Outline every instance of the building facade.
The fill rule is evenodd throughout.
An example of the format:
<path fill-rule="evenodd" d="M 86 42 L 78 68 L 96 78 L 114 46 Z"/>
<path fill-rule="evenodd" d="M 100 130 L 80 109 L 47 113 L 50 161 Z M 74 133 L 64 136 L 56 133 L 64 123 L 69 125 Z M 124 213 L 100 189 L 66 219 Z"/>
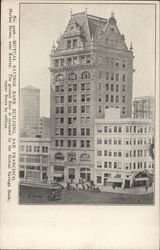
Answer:
<path fill-rule="evenodd" d="M 47 179 L 49 181 L 51 180 L 51 176 L 50 157 L 50 139 L 48 138 L 33 138 L 29 137 L 25 138 L 26 137 L 22 137 L 20 138 L 19 147 L 19 152 L 20 150 L 19 157 L 19 176 L 20 180 L 31 181 L 33 182 L 38 181 L 42 181 Z"/>
<path fill-rule="evenodd" d="M 150 154 L 150 146 L 153 142 L 153 124 L 151 119 L 120 118 L 117 110 L 111 109 L 106 110 L 106 115 L 105 119 L 95 119 L 95 165 L 94 182 L 99 185 L 115 185 L 119 187 L 124 187 L 129 188 L 134 185 L 143 185 L 148 178 L 148 175 L 154 173 L 154 163 Z"/>
<path fill-rule="evenodd" d="M 133 103 L 133 117 L 135 118 L 139 118 L 150 119 L 154 120 L 154 97 L 152 96 L 145 96 L 143 97 L 138 97 L 134 98 Z"/>
<path fill-rule="evenodd" d="M 129 50 L 126 45 L 124 36 L 118 29 L 116 20 L 113 15 L 108 19 L 98 17 L 90 15 L 85 12 L 72 15 L 64 32 L 57 41 L 57 47 L 53 44 L 50 56 L 51 94 L 50 110 L 51 124 L 51 159 L 53 168 L 55 172 L 59 169 L 65 181 L 73 180 L 77 182 L 82 178 L 89 180 L 93 180 L 94 176 L 94 119 L 99 118 L 104 118 L 105 109 L 111 107 L 120 108 L 120 113 L 121 117 L 132 117 L 132 86 L 133 64 L 133 58 L 132 45 Z"/>
<path fill-rule="evenodd" d="M 33 136 L 38 133 L 38 125 L 40 117 L 40 90 L 32 86 L 28 86 L 23 88 L 20 90 L 20 135 L 25 137 L 28 136 L 32 137 Z"/>

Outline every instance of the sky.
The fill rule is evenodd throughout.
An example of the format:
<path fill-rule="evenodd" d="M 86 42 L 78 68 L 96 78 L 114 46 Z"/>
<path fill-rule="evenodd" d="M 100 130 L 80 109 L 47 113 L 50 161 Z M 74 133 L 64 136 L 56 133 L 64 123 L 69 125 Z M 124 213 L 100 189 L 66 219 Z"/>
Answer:
<path fill-rule="evenodd" d="M 56 42 L 62 32 L 62 35 L 70 18 L 70 11 L 72 8 L 72 13 L 83 12 L 87 7 L 87 13 L 108 19 L 111 15 L 111 12 L 114 12 L 120 32 L 124 34 L 127 46 L 130 47 L 131 41 L 133 45 L 134 61 L 134 67 L 135 71 L 133 75 L 133 97 L 140 96 L 154 95 L 154 84 L 155 80 L 154 77 L 155 64 L 154 66 L 155 58 L 155 16 L 154 5 L 125 4 L 99 4 L 86 3 L 82 4 L 45 4 L 37 4 L 21 4 L 20 9 L 20 87 L 24 87 L 28 85 L 31 85 L 40 89 L 40 110 L 41 116 L 45 116 L 49 117 L 50 113 L 50 73 L 48 68 L 50 63 L 49 56 L 52 46 L 53 40 Z"/>

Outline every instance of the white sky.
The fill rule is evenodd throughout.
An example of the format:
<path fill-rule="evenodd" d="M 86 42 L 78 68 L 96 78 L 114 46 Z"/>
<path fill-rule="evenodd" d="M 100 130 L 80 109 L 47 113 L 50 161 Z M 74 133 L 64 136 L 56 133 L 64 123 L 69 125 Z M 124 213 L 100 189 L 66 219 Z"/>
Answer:
<path fill-rule="evenodd" d="M 111 4 L 106 3 L 104 4 L 88 4 L 25 4 L 21 5 L 20 14 L 20 86 L 23 87 L 28 85 L 32 85 L 41 89 L 41 115 L 45 116 L 49 116 L 50 111 L 50 73 L 48 68 L 49 66 L 49 56 L 53 41 L 59 38 L 60 33 L 63 33 L 70 18 L 70 10 L 71 8 L 73 13 L 85 11 L 86 6 L 88 14 L 94 15 L 108 19 L 112 11 L 114 11 L 117 22 L 120 32 L 125 35 L 127 45 L 129 48 L 131 40 L 132 42 L 135 59 L 134 60 L 134 67 L 136 70 L 133 77 L 133 97 L 137 96 L 154 95 L 154 73 L 155 51 L 155 14 L 153 5 Z"/>

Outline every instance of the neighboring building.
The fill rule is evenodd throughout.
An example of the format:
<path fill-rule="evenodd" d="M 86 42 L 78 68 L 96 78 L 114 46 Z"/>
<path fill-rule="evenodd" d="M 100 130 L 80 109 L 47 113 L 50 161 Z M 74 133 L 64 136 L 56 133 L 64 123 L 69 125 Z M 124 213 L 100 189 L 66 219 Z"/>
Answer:
<path fill-rule="evenodd" d="M 148 179 L 148 175 L 153 173 L 154 169 L 154 163 L 150 154 L 150 145 L 152 144 L 153 136 L 153 124 L 151 119 L 145 119 L 123 118 L 121 119 L 119 113 L 118 115 L 118 110 L 112 109 L 108 109 L 106 112 L 105 119 L 95 119 L 95 163 L 94 180 L 96 184 L 101 185 L 113 185 L 120 187 L 124 187 L 128 188 L 134 185 L 144 185 L 146 180 Z"/>
<path fill-rule="evenodd" d="M 133 105 L 133 117 L 135 118 L 139 118 L 150 119 L 154 120 L 154 97 L 152 96 L 145 96 L 143 97 L 138 97 L 134 98 Z"/>
<path fill-rule="evenodd" d="M 34 138 L 28 137 L 26 138 L 22 137 L 20 138 L 19 147 L 20 152 L 19 155 L 19 176 L 20 180 L 31 181 L 35 182 L 36 181 L 41 181 L 46 179 L 47 178 L 49 182 L 51 179 L 50 157 L 50 139 L 46 138 Z"/>
<path fill-rule="evenodd" d="M 33 136 L 38 133 L 38 126 L 40 115 L 40 90 L 32 86 L 28 86 L 23 88 L 20 90 L 20 136 L 25 136 L 23 137 L 29 136 Z"/>
<path fill-rule="evenodd" d="M 45 117 L 41 117 L 39 121 L 39 135 L 43 138 L 50 138 L 50 118 Z"/>
<path fill-rule="evenodd" d="M 90 15 L 85 12 L 81 13 L 73 14 L 70 19 L 65 31 L 59 39 L 57 48 L 53 45 L 50 57 L 51 87 L 50 118 L 51 116 L 51 153 L 53 166 L 55 171 L 59 169 L 67 182 L 71 180 L 78 182 L 80 178 L 84 178 L 88 180 L 93 180 L 94 158 L 94 118 L 104 118 L 105 108 L 112 107 L 120 108 L 121 117 L 132 117 L 132 91 L 133 59 L 132 45 L 129 51 L 126 45 L 124 35 L 120 33 L 113 15 L 108 19 L 98 17 Z"/>

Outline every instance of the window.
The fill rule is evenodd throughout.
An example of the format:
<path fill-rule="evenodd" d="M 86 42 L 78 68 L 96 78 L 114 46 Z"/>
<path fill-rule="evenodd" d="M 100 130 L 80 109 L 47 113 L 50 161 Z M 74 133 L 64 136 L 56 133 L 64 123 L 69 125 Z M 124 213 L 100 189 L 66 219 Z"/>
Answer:
<path fill-rule="evenodd" d="M 116 92 L 120 91 L 119 90 L 119 85 L 116 85 Z"/>
<path fill-rule="evenodd" d="M 122 66 L 124 69 L 126 66 L 126 64 L 124 60 L 123 59 Z"/>
<path fill-rule="evenodd" d="M 110 90 L 109 89 L 109 84 L 106 84 L 106 91 Z"/>
<path fill-rule="evenodd" d="M 84 91 L 85 89 L 85 83 L 82 83 L 81 86 L 81 90 Z"/>
<path fill-rule="evenodd" d="M 97 176 L 97 183 L 99 183 L 100 184 L 102 180 L 102 177 L 101 176 Z"/>
<path fill-rule="evenodd" d="M 102 83 L 100 81 L 98 84 L 98 89 L 101 90 L 102 90 Z"/>
<path fill-rule="evenodd" d="M 119 81 L 119 74 L 117 72 L 116 77 L 116 81 Z"/>
<path fill-rule="evenodd" d="M 82 64 L 86 63 L 86 59 L 85 56 L 81 56 L 81 62 Z"/>
<path fill-rule="evenodd" d="M 104 139 L 104 144 L 107 144 L 107 139 Z"/>
<path fill-rule="evenodd" d="M 84 140 L 81 140 L 81 147 L 84 147 Z"/>
<path fill-rule="evenodd" d="M 62 128 L 60 128 L 60 135 L 64 135 L 64 129 Z"/>
<path fill-rule="evenodd" d="M 69 174 L 68 178 L 71 179 L 75 179 L 75 169 L 71 168 L 69 168 Z"/>
<path fill-rule="evenodd" d="M 97 127 L 97 132 L 100 133 L 102 133 L 102 127 L 100 126 Z"/>
<path fill-rule="evenodd" d="M 90 113 L 90 106 L 86 106 L 86 113 Z"/>
<path fill-rule="evenodd" d="M 83 128 L 81 128 L 81 136 L 84 136 L 85 134 L 85 129 Z"/>
<path fill-rule="evenodd" d="M 120 62 L 116 61 L 115 65 L 118 70 L 119 67 L 119 63 Z"/>
<path fill-rule="evenodd" d="M 61 153 L 59 152 L 55 154 L 55 160 L 64 160 L 64 155 Z"/>
<path fill-rule="evenodd" d="M 59 96 L 56 96 L 56 103 L 59 103 Z"/>
<path fill-rule="evenodd" d="M 59 67 L 59 60 L 57 58 L 55 61 L 55 67 Z"/>
<path fill-rule="evenodd" d="M 86 101 L 89 102 L 90 100 L 90 94 L 86 94 Z"/>
<path fill-rule="evenodd" d="M 60 141 L 56 140 L 55 141 L 55 147 L 58 147 L 59 143 L 58 142 Z"/>
<path fill-rule="evenodd" d="M 86 128 L 86 135 L 89 136 L 90 134 L 90 128 Z"/>
<path fill-rule="evenodd" d="M 97 150 L 97 156 L 102 156 L 102 151 L 101 150 Z"/>
<path fill-rule="evenodd" d="M 107 133 L 107 126 L 104 127 L 104 132 Z"/>
<path fill-rule="evenodd" d="M 90 83 L 86 83 L 86 90 L 90 90 Z"/>
<path fill-rule="evenodd" d="M 63 81 L 64 79 L 63 80 L 63 75 L 60 74 L 56 76 L 56 81 Z"/>
<path fill-rule="evenodd" d="M 122 77 L 122 81 L 125 81 L 125 74 L 123 74 Z"/>
<path fill-rule="evenodd" d="M 124 104 L 125 100 L 125 96 L 122 96 L 122 101 Z"/>
<path fill-rule="evenodd" d="M 102 139 L 100 138 L 97 139 L 97 144 L 102 144 Z"/>
<path fill-rule="evenodd" d="M 109 80 L 109 72 L 106 72 L 106 80 Z"/>
<path fill-rule="evenodd" d="M 31 152 L 32 150 L 32 146 L 26 146 L 26 152 Z"/>
<path fill-rule="evenodd" d="M 48 153 L 48 146 L 42 146 L 42 153 Z"/>
<path fill-rule="evenodd" d="M 60 85 L 60 92 L 64 92 L 64 85 Z"/>
<path fill-rule="evenodd" d="M 60 107 L 60 113 L 64 113 L 64 107 Z"/>
<path fill-rule="evenodd" d="M 72 58 L 67 58 L 67 63 L 69 66 L 72 65 Z"/>
<path fill-rule="evenodd" d="M 77 46 L 77 39 L 74 39 L 73 42 L 73 48 L 76 48 Z"/>
<path fill-rule="evenodd" d="M 90 141 L 88 140 L 86 140 L 86 147 L 89 148 L 90 146 Z"/>
<path fill-rule="evenodd" d="M 64 59 L 60 59 L 60 66 L 64 66 Z"/>
<path fill-rule="evenodd" d="M 114 60 L 115 59 L 111 58 L 111 67 L 114 67 Z"/>
<path fill-rule="evenodd" d="M 68 140 L 68 147 L 71 147 L 71 140 Z"/>
<path fill-rule="evenodd" d="M 73 65 L 79 64 L 78 63 L 77 57 L 73 57 Z"/>
<path fill-rule="evenodd" d="M 107 150 L 104 150 L 104 156 L 107 156 Z"/>
<path fill-rule="evenodd" d="M 99 56 L 98 61 L 99 64 L 102 64 L 102 56 Z"/>
<path fill-rule="evenodd" d="M 73 106 L 73 113 L 77 113 L 77 106 Z"/>
<path fill-rule="evenodd" d="M 69 92 L 72 91 L 72 84 L 68 84 L 68 90 Z"/>
<path fill-rule="evenodd" d="M 84 94 L 82 95 L 81 96 L 81 102 L 85 102 L 85 94 Z"/>
<path fill-rule="evenodd" d="M 56 86 L 55 90 L 56 88 L 56 92 L 59 92 L 59 86 Z"/>
<path fill-rule="evenodd" d="M 73 95 L 73 102 L 77 102 L 77 95 Z"/>
<path fill-rule="evenodd" d="M 102 163 L 101 162 L 97 162 L 97 168 L 102 168 Z"/>
<path fill-rule="evenodd" d="M 111 91 L 114 91 L 114 84 L 111 84 Z"/>
<path fill-rule="evenodd" d="M 68 128 L 68 136 L 71 136 L 72 132 L 72 129 L 70 128 Z"/>
<path fill-rule="evenodd" d="M 89 63 L 90 63 L 90 55 L 87 55 L 86 58 L 86 62 Z"/>
<path fill-rule="evenodd" d="M 111 102 L 114 102 L 114 97 L 115 96 L 111 95 Z"/>
<path fill-rule="evenodd" d="M 76 136 L 77 135 L 77 131 L 76 128 L 73 128 L 73 136 Z"/>
<path fill-rule="evenodd" d="M 72 141 L 73 147 L 76 147 L 76 140 L 74 140 Z"/>
<path fill-rule="evenodd" d="M 109 57 L 106 57 L 106 63 L 108 67 L 109 65 Z"/>
<path fill-rule="evenodd" d="M 98 75 L 98 78 L 101 79 L 102 79 L 102 71 L 100 71 Z"/>
<path fill-rule="evenodd" d="M 111 73 L 111 80 L 114 80 L 114 73 Z"/>
<path fill-rule="evenodd" d="M 116 96 L 116 103 L 119 103 L 119 96 Z"/>
<path fill-rule="evenodd" d="M 60 96 L 60 103 L 64 103 L 64 96 Z"/>
<path fill-rule="evenodd" d="M 82 75 L 82 79 L 90 79 L 90 73 L 88 72 L 83 72 Z"/>
<path fill-rule="evenodd" d="M 72 106 L 68 106 L 68 113 L 71 113 L 72 111 Z"/>
<path fill-rule="evenodd" d="M 73 91 L 77 91 L 77 84 L 73 84 Z"/>
<path fill-rule="evenodd" d="M 121 133 L 122 131 L 122 127 L 119 126 L 118 128 L 118 132 Z"/>
<path fill-rule="evenodd" d="M 125 85 L 122 85 L 122 91 L 125 91 Z"/>
<path fill-rule="evenodd" d="M 70 116 L 68 119 L 68 124 L 72 124 L 72 118 Z"/>
<path fill-rule="evenodd" d="M 68 80 L 77 80 L 77 75 L 75 73 L 71 73 L 70 75 L 69 73 Z"/>
<path fill-rule="evenodd" d="M 85 106 L 81 106 L 81 113 L 85 113 Z"/>
<path fill-rule="evenodd" d="M 98 112 L 101 113 L 102 113 L 102 106 L 100 104 L 98 107 Z"/>
<path fill-rule="evenodd" d="M 71 40 L 68 40 L 67 43 L 67 48 L 70 49 L 71 47 Z"/>

